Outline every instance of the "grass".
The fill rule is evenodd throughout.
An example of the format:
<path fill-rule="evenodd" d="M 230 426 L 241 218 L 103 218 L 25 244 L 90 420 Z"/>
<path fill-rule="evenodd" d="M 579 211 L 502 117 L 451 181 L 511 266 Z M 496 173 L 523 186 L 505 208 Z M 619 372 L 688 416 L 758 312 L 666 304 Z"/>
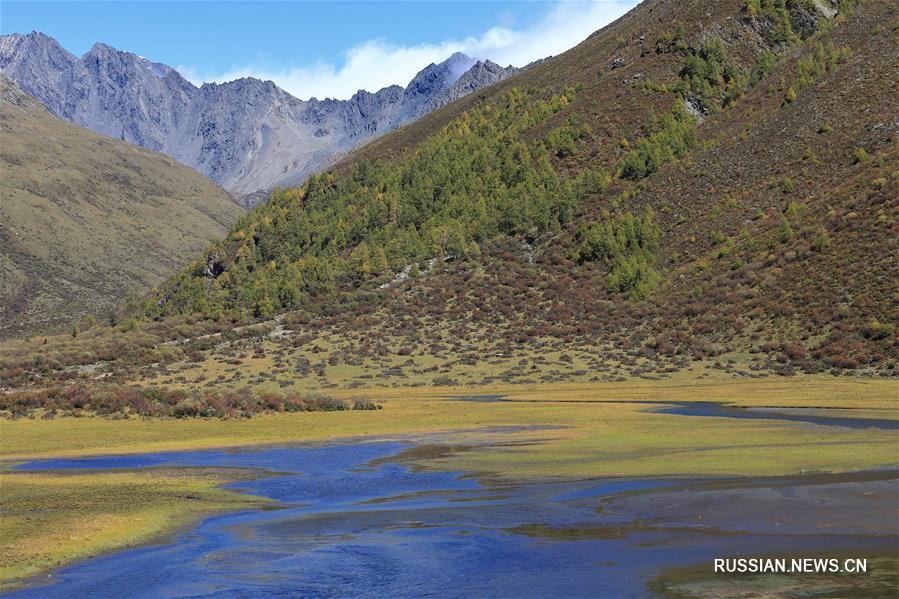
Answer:
<path fill-rule="evenodd" d="M 52 420 L 17 420 L 4 422 L 0 456 L 5 461 L 58 456 L 166 451 L 272 443 L 328 441 L 347 437 L 457 431 L 502 426 L 549 425 L 559 429 L 516 433 L 542 441 L 542 445 L 517 447 L 504 451 L 475 451 L 444 459 L 440 466 L 519 476 L 699 475 L 706 474 L 786 474 L 809 470 L 849 470 L 894 464 L 897 447 L 895 433 L 848 429 L 835 438 L 826 429 L 784 422 L 651 414 L 643 401 L 716 401 L 741 406 L 822 407 L 856 415 L 856 410 L 882 418 L 898 418 L 895 381 L 835 379 L 823 376 L 735 381 L 720 374 L 703 380 L 680 373 L 668 380 L 616 383 L 509 385 L 407 389 L 369 388 L 363 395 L 384 405 L 383 411 L 262 415 L 248 420 L 59 418 Z M 520 402 L 460 402 L 448 398 L 453 395 L 501 393 Z M 334 390 L 335 397 L 358 395 L 360 390 Z"/>
<path fill-rule="evenodd" d="M 229 472 L 225 470 L 158 469 L 138 472 L 123 471 L 76 473 L 45 472 L 31 473 L 5 471 L 0 479 L 4 509 L 0 545 L 0 589 L 14 581 L 29 577 L 60 565 L 102 553 L 158 539 L 206 515 L 222 511 L 233 511 L 260 504 L 263 499 L 218 488 L 222 483 L 246 476 L 246 472 Z"/>
<path fill-rule="evenodd" d="M 668 380 L 615 383 L 511 385 L 407 389 L 371 388 L 364 393 L 384 405 L 384 410 L 263 415 L 243 420 L 62 418 L 3 421 L 0 442 L 0 464 L 42 457 L 135 453 L 300 442 L 326 442 L 348 437 L 419 435 L 428 443 L 427 433 L 452 433 L 441 441 L 471 448 L 457 453 L 436 452 L 419 457 L 417 467 L 479 472 L 491 478 L 642 476 L 784 475 L 818 471 L 849 471 L 897 466 L 897 434 L 893 431 L 843 429 L 835 435 L 833 429 L 788 422 L 668 415 L 647 412 L 649 401 L 715 401 L 742 406 L 820 407 L 838 415 L 899 419 L 896 381 L 837 379 L 821 376 L 736 381 L 720 373 L 703 378 L 680 372 Z M 0 580 L 8 582 L 87 556 L 159 538 L 207 514 L 246 507 L 259 500 L 216 488 L 238 474 L 215 469 L 63 473 L 0 472 L 0 487 L 4 508 L 0 549 Z M 519 402 L 461 402 L 451 396 L 498 393 Z M 526 427 L 534 425 L 552 426 L 486 434 L 489 427 Z M 359 390 L 334 390 L 335 396 L 350 396 Z"/>
<path fill-rule="evenodd" d="M 0 338 L 31 332 L 61 330 L 72 331 L 73 324 L 88 314 L 105 320 L 110 311 L 120 308 L 127 293 L 142 293 L 161 282 L 221 234 L 245 212 L 226 193 L 197 172 L 162 155 L 87 130 L 57 118 L 37 101 L 14 90 L 6 80 L 0 83 L 5 99 L 0 105 L 0 118 L 4 128 L 0 214 L 0 227 L 5 241 L 0 254 L 0 273 L 5 281 L 0 288 Z"/>

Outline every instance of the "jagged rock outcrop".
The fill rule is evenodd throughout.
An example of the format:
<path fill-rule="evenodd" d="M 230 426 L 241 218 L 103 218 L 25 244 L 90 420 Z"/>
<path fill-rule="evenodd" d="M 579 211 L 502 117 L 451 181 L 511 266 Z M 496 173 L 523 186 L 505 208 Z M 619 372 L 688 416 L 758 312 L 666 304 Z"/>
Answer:
<path fill-rule="evenodd" d="M 301 182 L 306 176 L 368 140 L 461 97 L 518 72 L 513 66 L 504 68 L 489 61 L 478 61 L 458 52 L 442 63 L 428 65 L 404 88 L 395 84 L 373 93 L 362 90 L 348 100 L 299 100 L 269 81 L 245 78 L 221 84 L 193 85 L 171 67 L 98 43 L 80 59 L 65 50 L 51 37 L 37 32 L 0 36 L 0 69 L 25 91 L 36 97 L 57 115 L 78 125 L 166 154 L 202 173 L 248 204 L 266 196 L 259 191 Z"/>
<path fill-rule="evenodd" d="M 500 81 L 521 71 L 513 66 L 503 67 L 489 60 L 476 62 L 467 70 L 448 88 L 443 92 L 432 98 L 428 106 L 429 111 L 437 108 L 487 86 Z"/>

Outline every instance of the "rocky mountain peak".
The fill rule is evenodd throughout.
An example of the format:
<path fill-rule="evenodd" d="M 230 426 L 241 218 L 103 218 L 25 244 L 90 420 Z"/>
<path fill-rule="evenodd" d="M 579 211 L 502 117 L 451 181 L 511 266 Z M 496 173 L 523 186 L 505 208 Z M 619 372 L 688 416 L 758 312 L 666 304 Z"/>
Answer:
<path fill-rule="evenodd" d="M 106 44 L 98 42 L 93 45 L 91 49 L 82 56 L 81 61 L 84 65 L 93 64 L 97 65 L 114 63 L 119 69 L 143 69 L 149 71 L 154 77 L 161 78 L 171 75 L 184 79 L 176 70 L 164 64 L 151 61 L 144 57 L 127 51 L 119 50 Z"/>
<path fill-rule="evenodd" d="M 513 66 L 503 67 L 489 60 L 484 60 L 476 62 L 454 81 L 454 83 L 438 95 L 431 99 L 426 109 L 430 111 L 442 105 L 456 100 L 474 91 L 493 84 L 521 71 Z"/>
<path fill-rule="evenodd" d="M 480 87 L 490 84 L 514 72 L 486 61 L 480 62 L 462 53 L 455 53 L 443 62 L 424 67 L 405 88 L 396 84 L 372 93 L 362 89 L 348 100 L 299 100 L 272 83 L 249 76 L 221 84 L 207 83 L 197 88 L 171 67 L 99 42 L 80 58 L 68 53 L 52 38 L 38 32 L 0 36 L 0 70 L 28 93 L 39 99 L 56 115 L 95 131 L 164 153 L 196 169 L 237 196 L 260 197 L 259 191 L 301 182 L 309 173 L 327 166 L 333 159 L 378 136 Z"/>
<path fill-rule="evenodd" d="M 77 61 L 76 57 L 64 49 L 55 39 L 37 31 L 33 31 L 27 35 L 15 34 L 0 36 L 0 68 L 4 68 L 18 56 L 27 55 L 34 58 L 34 62 L 42 62 L 57 66 L 70 64 Z"/>
<path fill-rule="evenodd" d="M 116 49 L 106 44 L 97 41 L 85 55 L 106 55 L 119 53 Z"/>
<path fill-rule="evenodd" d="M 433 95 L 440 93 L 449 88 L 463 73 L 474 65 L 476 61 L 464 54 L 458 52 L 439 64 L 432 63 L 422 70 L 415 76 L 406 89 L 406 96 L 410 98 Z"/>

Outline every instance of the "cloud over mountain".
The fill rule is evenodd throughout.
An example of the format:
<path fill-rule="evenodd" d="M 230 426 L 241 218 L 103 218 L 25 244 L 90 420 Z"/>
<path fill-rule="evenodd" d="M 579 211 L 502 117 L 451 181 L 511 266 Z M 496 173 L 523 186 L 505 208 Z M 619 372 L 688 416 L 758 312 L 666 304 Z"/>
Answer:
<path fill-rule="evenodd" d="M 342 63 L 320 62 L 296 66 L 280 66 L 264 60 L 251 61 L 219 73 L 201 73 L 187 64 L 176 67 L 186 78 L 199 85 L 204 82 L 222 83 L 244 77 L 252 77 L 272 81 L 297 98 L 306 99 L 313 97 L 347 99 L 360 89 L 375 90 L 412 79 L 422 65 L 439 62 L 455 52 L 461 52 L 473 57 L 488 58 L 501 65 L 524 65 L 541 58 L 558 54 L 580 42 L 593 32 L 622 15 L 634 5 L 632 1 L 589 0 L 584 2 L 560 1 L 552 4 L 540 20 L 526 27 L 517 29 L 500 24 L 488 27 L 481 35 L 432 43 L 406 46 L 392 43 L 385 38 L 372 38 L 344 50 Z"/>

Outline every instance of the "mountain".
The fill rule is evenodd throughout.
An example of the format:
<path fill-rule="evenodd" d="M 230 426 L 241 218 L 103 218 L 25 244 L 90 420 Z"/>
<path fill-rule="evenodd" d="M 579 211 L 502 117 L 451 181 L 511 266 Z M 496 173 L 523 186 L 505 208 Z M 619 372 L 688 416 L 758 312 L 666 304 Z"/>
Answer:
<path fill-rule="evenodd" d="M 480 92 L 468 95 L 362 147 L 324 174 L 311 177 L 302 187 L 277 192 L 146 303 L 144 314 L 155 318 L 200 313 L 251 319 L 297 310 L 296 321 L 328 331 L 334 364 L 363 350 L 352 339 L 381 339 L 380 356 L 396 344 L 424 356 L 452 346 L 460 360 L 515 356 L 541 347 L 562 354 L 557 371 L 571 377 L 663 374 L 698 362 L 739 375 L 856 370 L 869 375 L 895 373 L 899 359 L 899 261 L 897 257 L 897 122 L 895 66 L 899 60 L 891 7 L 884 3 L 648 0 L 574 48 Z M 525 366 L 498 359 L 508 380 L 528 380 Z M 572 354 L 591 368 L 568 372 Z"/>
<path fill-rule="evenodd" d="M 127 294 L 142 294 L 168 277 L 222 233 L 244 213 L 224 191 L 196 172 L 164 156 L 84 129 L 55 117 L 43 105 L 0 74 L 0 286 L 0 336 L 51 330 L 90 314 L 104 319 L 110 311 L 121 307 Z"/>
<path fill-rule="evenodd" d="M 256 192 L 301 182 L 306 176 L 328 164 L 333 158 L 459 97 L 516 73 L 517 69 L 478 62 L 458 52 L 442 63 L 428 65 L 404 88 L 392 85 L 373 94 L 362 90 L 348 100 L 298 100 L 271 82 L 248 78 L 220 84 L 193 85 L 172 68 L 98 43 L 80 58 L 68 53 L 51 37 L 35 32 L 27 35 L 13 34 L 0 37 L 0 69 L 23 89 L 44 103 L 57 115 L 76 124 L 166 154 L 204 174 L 246 202 L 265 196 Z"/>
<path fill-rule="evenodd" d="M 503 67 L 488 60 L 476 62 L 443 91 L 431 97 L 426 104 L 426 109 L 421 114 L 425 114 L 442 106 L 450 103 L 478 90 L 503 80 L 519 71 L 513 67 Z"/>

